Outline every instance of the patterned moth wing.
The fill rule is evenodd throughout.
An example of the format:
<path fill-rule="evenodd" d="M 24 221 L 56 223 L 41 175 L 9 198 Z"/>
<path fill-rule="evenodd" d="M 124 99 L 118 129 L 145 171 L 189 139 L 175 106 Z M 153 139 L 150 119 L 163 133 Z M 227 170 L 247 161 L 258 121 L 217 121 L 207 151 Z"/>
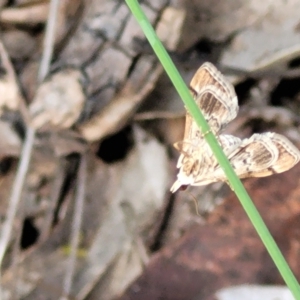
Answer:
<path fill-rule="evenodd" d="M 282 135 L 270 132 L 260 134 L 254 134 L 248 139 L 244 139 L 238 147 L 228 155 L 227 155 L 230 162 L 236 173 L 240 178 L 255 177 L 265 177 L 273 174 L 280 173 L 288 170 L 298 163 L 300 158 L 300 151 L 286 138 Z M 226 176 L 219 165 L 212 174 L 211 172 L 210 178 L 201 181 L 201 185 L 217 181 L 226 181 Z"/>
<path fill-rule="evenodd" d="M 279 134 L 273 133 L 272 141 L 277 147 L 279 151 L 279 154 L 277 162 L 272 166 L 272 174 L 277 173 L 281 173 L 287 171 L 298 163 L 300 159 L 300 153 L 299 149 L 294 146 L 286 137 Z"/>
<path fill-rule="evenodd" d="M 236 173 L 240 178 L 253 177 L 258 173 L 262 172 L 270 167 L 278 160 L 279 152 L 275 144 L 271 140 L 273 133 L 264 133 L 262 134 L 253 134 L 250 138 L 242 140 L 239 146 L 234 149 L 235 150 L 230 152 L 232 153 L 226 154 L 232 166 Z M 226 181 L 226 176 L 220 166 L 218 165 L 214 172 L 210 176 L 216 181 Z M 202 184 L 208 184 L 203 182 L 202 182 Z"/>
<path fill-rule="evenodd" d="M 236 117 L 238 110 L 238 103 L 236 94 L 234 89 L 230 82 L 219 72 L 213 64 L 206 62 L 199 68 L 190 83 L 190 89 L 195 101 L 203 114 L 213 132 L 216 134 L 228 124 L 232 120 Z M 187 111 L 184 140 L 191 140 L 202 136 L 197 125 L 189 113 Z"/>
<path fill-rule="evenodd" d="M 171 188 L 171 191 L 174 192 L 182 186 L 191 185 L 201 185 L 206 184 L 217 181 L 214 177 L 211 177 L 211 174 L 214 174 L 216 167 L 218 170 L 218 163 L 208 144 L 206 142 L 202 144 L 201 148 L 197 147 L 185 142 L 177 143 L 177 144 L 182 146 L 180 150 L 181 154 L 178 160 L 177 168 L 179 168 L 179 172 L 177 176 L 177 179 Z M 238 148 L 242 141 L 238 138 L 231 135 L 221 135 L 217 138 L 219 142 L 222 147 L 225 154 L 228 155 L 237 148 Z M 185 149 L 191 152 L 186 152 L 184 149 Z"/>
<path fill-rule="evenodd" d="M 255 168 L 249 169 L 248 173 L 246 173 L 240 178 L 251 177 L 263 177 L 275 174 L 284 172 L 290 169 L 298 163 L 300 159 L 300 151 L 285 137 L 279 134 L 275 133 L 265 133 L 260 135 L 264 137 L 267 135 L 270 144 L 274 145 L 278 152 L 277 156 L 274 156 L 275 159 L 267 166 L 261 165 L 260 169 L 256 166 Z"/>

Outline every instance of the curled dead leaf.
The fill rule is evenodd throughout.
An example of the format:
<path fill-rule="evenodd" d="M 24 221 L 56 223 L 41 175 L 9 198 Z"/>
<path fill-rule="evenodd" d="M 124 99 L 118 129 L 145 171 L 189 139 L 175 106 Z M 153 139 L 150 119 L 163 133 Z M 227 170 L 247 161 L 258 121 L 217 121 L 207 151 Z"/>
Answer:
<path fill-rule="evenodd" d="M 1 41 L 0 42 L 0 93 L 1 97 L 0 98 L 0 114 L 2 114 L 5 108 L 12 110 L 17 110 L 19 105 L 21 96 L 14 71 L 11 64 L 7 53 Z"/>
<path fill-rule="evenodd" d="M 77 120 L 82 110 L 86 96 L 85 95 L 86 75 L 80 70 L 73 67 L 66 67 L 68 68 L 61 69 L 49 76 L 38 88 L 35 96 L 29 108 L 30 113 L 32 120 L 32 126 L 36 129 L 40 129 L 48 125 L 57 128 L 70 128 Z"/>
<path fill-rule="evenodd" d="M 1 158 L 5 156 L 17 156 L 20 154 L 21 148 L 21 142 L 20 138 L 12 128 L 12 126 L 8 123 L 0 120 L 0 138 L 1 142 L 0 147 L 0 158 Z"/>
<path fill-rule="evenodd" d="M 1 13 L 0 14 L 0 19 L 2 24 L 18 24 L 35 25 L 39 23 L 44 23 L 47 19 L 49 7 L 49 3 L 47 2 L 36 2 L 32 5 L 28 5 L 19 7 L 15 7 L 3 9 Z"/>

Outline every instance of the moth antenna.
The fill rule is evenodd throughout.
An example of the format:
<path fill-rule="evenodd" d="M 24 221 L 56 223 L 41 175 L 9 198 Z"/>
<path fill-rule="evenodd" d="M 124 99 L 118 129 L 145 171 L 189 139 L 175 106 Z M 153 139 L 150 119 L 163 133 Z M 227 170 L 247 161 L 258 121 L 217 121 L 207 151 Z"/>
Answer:
<path fill-rule="evenodd" d="M 199 212 L 199 206 L 196 198 L 188 191 L 187 192 L 192 198 L 195 204 L 196 211 L 197 215 L 201 217 L 200 213 Z"/>

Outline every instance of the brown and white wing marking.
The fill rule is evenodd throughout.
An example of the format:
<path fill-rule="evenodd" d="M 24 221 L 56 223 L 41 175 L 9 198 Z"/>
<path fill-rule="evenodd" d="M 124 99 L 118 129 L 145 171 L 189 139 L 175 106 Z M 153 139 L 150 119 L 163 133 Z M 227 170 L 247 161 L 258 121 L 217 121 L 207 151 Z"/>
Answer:
<path fill-rule="evenodd" d="M 219 166 L 218 163 L 211 150 L 208 144 L 204 141 L 201 145 L 201 147 L 197 147 L 187 142 L 184 141 L 176 143 L 176 148 L 182 153 L 178 159 L 177 168 L 179 168 L 179 173 L 178 173 L 176 182 L 172 185 L 171 191 L 174 192 L 182 186 L 191 185 L 201 185 L 206 184 L 217 181 L 219 180 L 212 176 L 217 168 L 218 170 Z M 230 135 L 220 135 L 218 139 L 223 149 L 225 154 L 228 155 L 233 151 L 240 145 L 242 141 L 238 138 Z"/>
<path fill-rule="evenodd" d="M 216 165 L 216 161 L 213 155 L 211 156 L 204 153 L 200 154 L 201 155 L 197 156 L 188 157 L 190 156 L 185 156 L 181 153 L 180 159 L 181 163 L 179 169 L 178 176 L 177 174 L 177 179 L 174 183 L 170 189 L 173 193 L 183 186 L 194 185 L 199 185 L 195 182 L 200 178 L 204 179 L 208 177 L 213 172 Z"/>
<path fill-rule="evenodd" d="M 277 162 L 273 165 L 272 170 L 273 168 L 274 173 L 279 173 L 287 171 L 298 163 L 300 159 L 300 153 L 299 149 L 292 144 L 286 137 L 279 134 L 274 133 L 272 139 L 273 142 L 277 147 L 279 151 L 279 156 Z"/>
<path fill-rule="evenodd" d="M 300 159 L 300 151 L 285 137 L 279 134 L 268 132 L 261 134 L 255 134 L 248 139 L 243 140 L 241 144 L 233 151 L 229 155 L 226 153 L 230 162 L 239 178 L 256 177 L 263 177 L 278 173 L 281 173 L 288 170 L 298 163 Z M 222 181 L 226 180 L 225 174 L 219 166 L 212 175 L 215 179 L 215 181 L 222 180 Z"/>
<path fill-rule="evenodd" d="M 190 90 L 198 106 L 202 112 L 209 125 L 214 133 L 218 134 L 220 130 L 224 128 L 228 123 L 236 117 L 238 110 L 238 103 L 235 91 L 232 85 L 216 68 L 213 64 L 206 62 L 199 68 L 190 83 Z M 184 139 L 191 139 L 195 138 L 195 133 L 200 129 L 187 111 L 186 122 L 186 127 Z"/>
<path fill-rule="evenodd" d="M 285 137 L 279 134 L 273 133 L 269 133 L 269 137 L 272 143 L 276 148 L 278 152 L 277 159 L 273 161 L 271 165 L 264 169 L 259 170 L 255 171 L 256 170 L 251 170 L 250 175 L 245 177 L 263 177 L 275 174 L 284 172 L 290 169 L 298 163 L 300 159 L 300 151 Z"/>
<path fill-rule="evenodd" d="M 249 139 L 242 140 L 236 137 L 229 135 L 219 135 L 220 130 L 224 128 L 230 121 L 236 117 L 238 109 L 237 98 L 233 87 L 211 63 L 205 63 L 198 70 L 192 80 L 190 85 L 191 91 L 197 104 L 204 115 L 212 130 L 217 136 L 219 142 L 237 175 L 241 178 L 252 177 L 262 177 L 283 172 L 291 168 L 300 161 L 300 152 L 288 139 L 281 135 L 274 133 L 253 134 Z M 219 181 L 226 181 L 227 179 L 222 169 L 219 165 L 210 148 L 206 142 L 201 132 L 189 113 L 187 111 L 184 140 L 174 145 L 181 154 L 178 160 L 177 167 L 179 170 L 176 181 L 171 188 L 172 192 L 188 185 L 203 185 Z"/>
<path fill-rule="evenodd" d="M 222 147 L 236 173 L 240 178 L 255 177 L 263 177 L 282 172 L 287 171 L 298 163 L 300 159 L 300 151 L 285 137 L 279 134 L 269 132 L 261 134 L 254 134 L 248 139 L 241 140 L 233 136 L 227 135 L 220 135 L 219 140 Z M 211 156 L 209 161 L 205 161 L 211 165 L 205 168 L 205 173 L 200 171 L 196 177 L 187 176 L 183 171 L 184 169 L 180 168 L 177 181 L 178 188 L 182 185 L 204 185 L 219 181 L 227 181 L 225 174 L 213 156 Z"/>
<path fill-rule="evenodd" d="M 171 188 L 171 192 L 175 192 L 177 190 L 182 186 L 193 185 L 195 179 L 200 173 L 207 172 L 207 167 L 211 164 L 207 164 L 208 157 L 203 147 L 198 147 L 186 141 L 175 143 L 175 147 L 181 152 L 177 163 L 177 167 L 179 170 L 177 177 L 177 179 Z"/>
<path fill-rule="evenodd" d="M 218 136 L 218 140 L 226 156 L 227 156 L 235 150 L 241 145 L 242 141 L 240 138 L 231 135 L 225 134 Z"/>
<path fill-rule="evenodd" d="M 253 177 L 263 172 L 274 165 L 278 159 L 279 155 L 278 147 L 272 142 L 272 138 L 274 135 L 274 133 L 267 132 L 262 134 L 256 134 L 252 135 L 249 139 L 244 139 L 239 147 L 228 156 L 228 158 L 236 173 L 240 178 Z M 266 174 L 261 176 L 267 176 Z"/>
<path fill-rule="evenodd" d="M 171 192 L 174 192 L 180 188 L 181 186 L 194 185 L 196 178 L 200 177 L 204 177 L 208 174 L 212 172 L 213 168 L 215 165 L 215 159 L 207 143 L 203 139 L 202 141 L 204 142 L 197 146 L 186 141 L 179 142 L 174 145 L 181 153 L 178 160 L 177 164 L 177 168 L 179 168 L 177 179 L 171 188 Z"/>
<path fill-rule="evenodd" d="M 232 147 L 227 150 L 224 147 L 224 151 L 237 175 L 241 178 L 251 177 L 256 176 L 253 174 L 258 174 L 263 172 L 273 165 L 278 159 L 279 152 L 275 144 L 273 144 L 271 138 L 274 133 L 266 133 L 262 134 L 255 134 L 248 139 L 240 140 L 240 145 L 238 140 L 234 143 Z M 194 185 L 205 185 L 213 182 L 222 181 L 226 181 L 227 179 L 225 174 L 221 167 L 216 163 L 214 170 L 205 178 L 197 178 Z"/>

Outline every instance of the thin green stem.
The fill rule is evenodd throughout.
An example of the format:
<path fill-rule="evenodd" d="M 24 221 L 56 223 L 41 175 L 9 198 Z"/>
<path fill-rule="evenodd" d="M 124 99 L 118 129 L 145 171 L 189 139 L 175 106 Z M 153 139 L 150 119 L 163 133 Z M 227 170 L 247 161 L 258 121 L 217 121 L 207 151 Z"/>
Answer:
<path fill-rule="evenodd" d="M 232 168 L 222 149 L 218 143 L 216 138 L 211 132 L 208 124 L 197 106 L 180 75 L 170 58 L 144 13 L 136 0 L 125 0 L 128 6 L 141 27 L 145 35 L 176 89 L 185 104 L 187 109 L 190 113 L 201 130 L 203 132 L 209 132 L 205 136 L 205 138 L 212 150 L 220 165 L 224 171 L 228 179 L 230 185 L 236 194 L 261 239 L 278 269 L 286 283 L 296 299 L 300 300 L 300 288 L 296 279 L 275 242 L 244 187 Z"/>

